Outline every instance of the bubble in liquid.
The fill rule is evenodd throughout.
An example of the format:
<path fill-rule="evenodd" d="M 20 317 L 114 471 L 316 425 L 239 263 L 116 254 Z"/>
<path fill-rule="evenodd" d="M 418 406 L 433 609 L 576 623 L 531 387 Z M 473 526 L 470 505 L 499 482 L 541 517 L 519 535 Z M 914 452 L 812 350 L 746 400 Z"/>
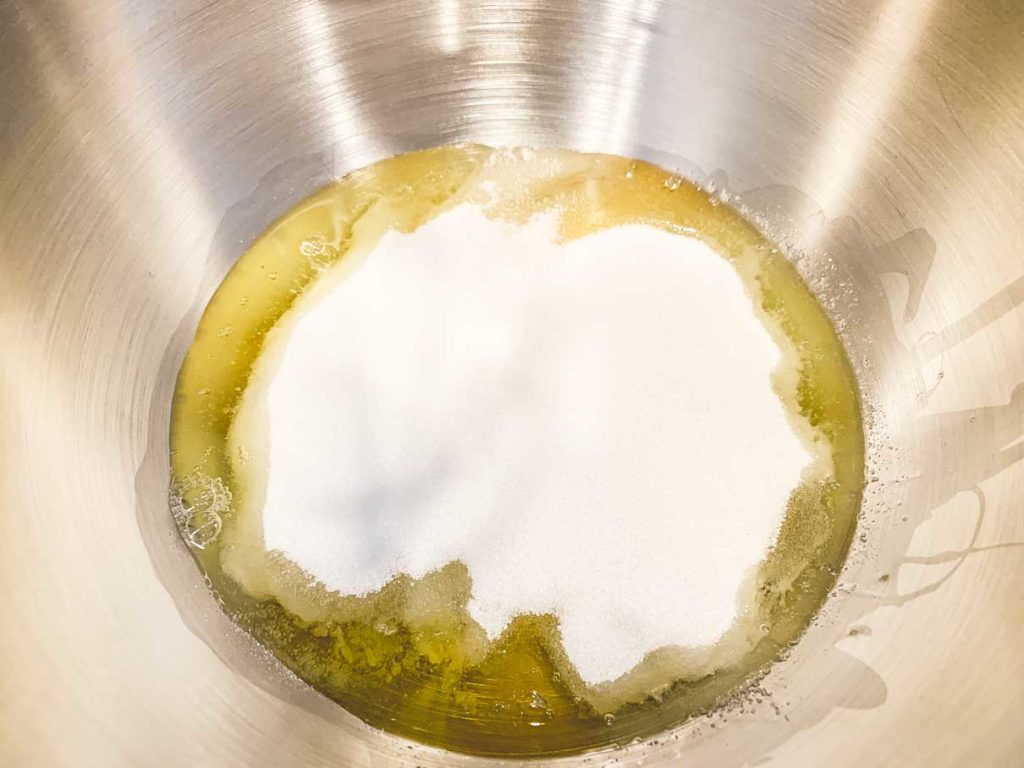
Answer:
<path fill-rule="evenodd" d="M 325 239 L 321 234 L 317 234 L 304 241 L 300 244 L 299 250 L 304 257 L 310 258 L 322 255 L 325 250 Z"/>
<path fill-rule="evenodd" d="M 200 550 L 204 549 L 217 539 L 223 527 L 223 514 L 231 507 L 231 493 L 220 477 L 212 478 L 194 469 L 194 471 L 172 486 L 169 493 L 169 505 L 175 522 L 189 545 Z"/>

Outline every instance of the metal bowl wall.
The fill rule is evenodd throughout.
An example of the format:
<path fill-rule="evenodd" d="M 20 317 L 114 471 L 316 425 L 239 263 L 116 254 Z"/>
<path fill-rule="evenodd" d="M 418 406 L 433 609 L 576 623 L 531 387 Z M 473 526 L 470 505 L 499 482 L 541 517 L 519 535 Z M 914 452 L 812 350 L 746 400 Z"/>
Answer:
<path fill-rule="evenodd" d="M 791 252 L 841 328 L 858 370 L 870 419 L 871 469 L 861 529 L 835 594 L 805 637 L 765 679 L 766 700 L 689 723 L 670 735 L 589 758 L 589 765 L 840 766 L 1007 766 L 1024 764 L 1024 501 L 1024 9 L 1014 0 L 956 3 L 939 0 L 649 0 L 629 1 L 311 0 L 278 1 L 4 0 L 0 5 L 0 424 L 1 762 L 6 765 L 449 766 L 479 762 L 422 748 L 372 730 L 285 675 L 220 614 L 173 529 L 166 506 L 168 417 L 174 376 L 206 300 L 233 261 L 270 220 L 330 178 L 397 152 L 455 141 L 566 147 L 643 157 L 728 192 Z"/>

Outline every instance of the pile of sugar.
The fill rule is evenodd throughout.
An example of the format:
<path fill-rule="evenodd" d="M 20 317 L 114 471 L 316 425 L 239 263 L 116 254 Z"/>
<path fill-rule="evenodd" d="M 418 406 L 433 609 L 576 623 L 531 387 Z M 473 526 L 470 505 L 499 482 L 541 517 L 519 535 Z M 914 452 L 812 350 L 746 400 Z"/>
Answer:
<path fill-rule="evenodd" d="M 701 241 L 640 225 L 622 226 L 558 245 L 553 220 L 538 217 L 521 227 L 490 219 L 475 207 L 463 204 L 407 235 L 389 232 L 355 272 L 324 290 L 307 292 L 267 342 L 274 348 L 256 364 L 278 367 L 254 378 L 265 389 L 245 401 L 266 407 L 268 471 L 263 517 L 265 543 L 341 594 L 360 595 L 379 589 L 401 572 L 418 578 L 457 559 L 466 565 L 473 581 L 469 613 L 493 639 L 520 613 L 556 614 L 566 653 L 586 683 L 616 680 L 658 647 L 712 645 L 736 620 L 739 587 L 775 540 L 788 498 L 810 460 L 769 381 L 781 353 L 755 314 L 738 275 L 724 259 Z"/>

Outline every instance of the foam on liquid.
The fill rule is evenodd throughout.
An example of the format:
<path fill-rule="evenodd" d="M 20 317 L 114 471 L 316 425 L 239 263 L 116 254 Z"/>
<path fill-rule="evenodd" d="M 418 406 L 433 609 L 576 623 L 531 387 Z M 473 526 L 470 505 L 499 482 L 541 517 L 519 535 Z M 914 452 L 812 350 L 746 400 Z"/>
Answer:
<path fill-rule="evenodd" d="M 269 337 L 241 406 L 240 418 L 266 433 L 238 437 L 242 443 L 267 445 L 267 487 L 262 512 L 264 543 L 342 595 L 367 595 L 404 573 L 416 580 L 457 560 L 466 565 L 473 584 L 468 613 L 494 639 L 520 614 L 554 614 L 568 658 L 587 684 L 616 680 L 658 647 L 706 647 L 720 639 L 752 601 L 742 588 L 775 540 L 788 500 L 810 459 L 770 382 L 781 352 L 757 317 L 736 271 L 703 241 L 642 225 L 619 226 L 561 244 L 552 217 L 536 218 L 521 226 L 491 219 L 468 203 L 444 213 L 410 234 L 387 233 L 354 274 L 324 275 Z M 245 418 L 249 408 L 265 408 L 265 419 Z"/>

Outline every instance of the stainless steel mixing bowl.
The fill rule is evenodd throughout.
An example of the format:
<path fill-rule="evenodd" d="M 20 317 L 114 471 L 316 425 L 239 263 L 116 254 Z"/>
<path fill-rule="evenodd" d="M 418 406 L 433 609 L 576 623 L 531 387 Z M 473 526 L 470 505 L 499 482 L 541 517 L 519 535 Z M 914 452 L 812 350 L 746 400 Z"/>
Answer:
<path fill-rule="evenodd" d="M 272 218 L 331 177 L 394 153 L 454 141 L 570 147 L 640 156 L 727 191 L 789 250 L 840 326 L 858 370 L 870 418 L 871 468 L 863 518 L 851 557 L 822 616 L 746 705 L 692 722 L 653 741 L 590 757 L 588 765 L 1011 766 L 1024 765 L 1024 512 L 1024 9 L 1017 0 L 637 0 L 501 0 L 295 0 L 291 1 L 1 0 L 0 5 L 0 548 L 2 606 L 0 764 L 16 766 L 442 766 L 475 763 L 376 733 L 286 676 L 222 617 L 172 528 L 166 505 L 168 416 L 174 375 L 204 303 L 235 258 Z"/>

